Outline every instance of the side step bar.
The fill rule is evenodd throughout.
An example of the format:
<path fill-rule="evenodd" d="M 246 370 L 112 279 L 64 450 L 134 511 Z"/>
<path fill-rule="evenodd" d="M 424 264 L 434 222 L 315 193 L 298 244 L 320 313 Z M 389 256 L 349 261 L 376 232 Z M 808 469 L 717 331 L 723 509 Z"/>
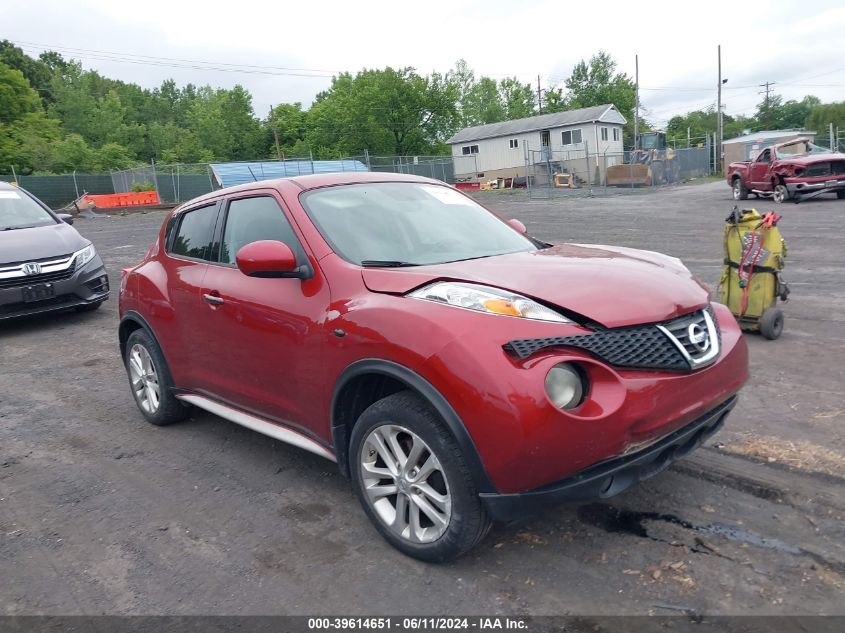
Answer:
<path fill-rule="evenodd" d="M 261 418 L 197 394 L 180 394 L 176 396 L 185 402 L 223 418 L 267 436 L 306 450 L 336 463 L 336 457 L 333 452 L 324 446 L 300 433 L 285 427 L 267 421 Z"/>

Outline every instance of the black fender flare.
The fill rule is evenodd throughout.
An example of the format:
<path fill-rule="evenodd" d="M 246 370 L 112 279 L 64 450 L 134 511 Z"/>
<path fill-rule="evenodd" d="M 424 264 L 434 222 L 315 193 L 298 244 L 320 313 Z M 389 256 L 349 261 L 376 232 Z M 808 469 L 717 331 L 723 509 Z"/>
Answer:
<path fill-rule="evenodd" d="M 162 354 L 164 353 L 163 349 L 153 329 L 141 314 L 133 310 L 129 310 L 120 318 L 119 331 L 122 329 L 125 323 L 130 321 L 135 323 L 148 332 L 158 346 L 162 350 Z M 119 341 L 121 359 L 124 356 L 123 341 Z"/>
<path fill-rule="evenodd" d="M 350 380 L 365 374 L 380 374 L 388 376 L 402 383 L 422 398 L 437 412 L 448 428 L 457 442 L 472 475 L 479 493 L 493 493 L 497 492 L 484 467 L 477 449 L 466 427 L 454 409 L 444 396 L 427 380 L 412 370 L 398 363 L 381 359 L 362 359 L 351 364 L 342 372 L 335 385 L 331 402 L 332 443 L 337 457 L 338 464 L 344 474 L 348 474 L 349 462 L 347 449 L 349 434 L 344 424 L 338 424 L 335 415 L 337 400 L 343 388 Z"/>

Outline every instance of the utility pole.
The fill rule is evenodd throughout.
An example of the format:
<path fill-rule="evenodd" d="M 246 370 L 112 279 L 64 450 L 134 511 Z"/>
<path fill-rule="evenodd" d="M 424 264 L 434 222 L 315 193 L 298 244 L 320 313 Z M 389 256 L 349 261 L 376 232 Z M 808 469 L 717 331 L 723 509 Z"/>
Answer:
<path fill-rule="evenodd" d="M 768 123 L 769 117 L 770 99 L 769 95 L 772 90 L 771 86 L 775 85 L 775 82 L 768 82 L 768 81 L 763 84 L 758 85 L 765 88 L 764 112 L 765 112 L 766 120 Z M 763 92 L 758 93 L 763 95 Z"/>
<path fill-rule="evenodd" d="M 638 55 L 635 55 L 635 108 L 634 131 L 634 148 L 635 150 L 639 149 L 639 90 L 638 67 Z"/>
<path fill-rule="evenodd" d="M 721 66 L 721 46 L 717 45 L 718 69 L 717 98 L 717 134 L 718 132 L 717 148 L 719 159 L 719 172 L 721 172 L 721 157 L 723 137 L 722 99 L 721 96 L 722 85 Z"/>
<path fill-rule="evenodd" d="M 270 116 L 274 139 L 277 158 L 280 162 L 283 161 L 283 158 L 280 147 L 278 132 L 276 125 L 275 115 L 274 108 L 271 104 L 270 111 Z"/>
<path fill-rule="evenodd" d="M 539 114 L 542 114 L 542 100 L 540 80 L 540 76 L 538 73 L 537 82 L 537 90 L 538 106 L 538 110 Z"/>

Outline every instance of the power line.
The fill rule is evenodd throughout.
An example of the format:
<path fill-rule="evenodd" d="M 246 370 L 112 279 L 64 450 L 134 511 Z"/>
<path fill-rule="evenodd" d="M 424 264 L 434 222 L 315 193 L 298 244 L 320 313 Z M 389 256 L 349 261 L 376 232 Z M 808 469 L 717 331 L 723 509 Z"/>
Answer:
<path fill-rule="evenodd" d="M 92 54 L 80 54 L 77 58 L 90 60 L 109 61 L 119 63 L 126 63 L 146 66 L 180 68 L 198 70 L 205 70 L 234 73 L 263 75 L 280 76 L 293 76 L 311 78 L 329 79 L 332 75 L 321 75 L 305 73 L 276 71 L 233 68 L 223 68 L 214 66 L 172 62 L 164 62 L 148 61 L 107 56 Z M 27 52 L 33 51 L 24 46 L 22 49 Z"/>
<path fill-rule="evenodd" d="M 141 54 L 71 47 L 67 46 L 55 46 L 39 43 L 22 41 L 16 43 L 32 48 L 33 47 L 44 50 L 53 50 L 70 54 L 82 53 L 116 57 L 122 59 L 144 59 L 156 62 L 172 62 L 194 64 L 211 65 L 217 68 L 227 67 L 240 69 L 242 68 L 291 72 L 322 73 L 331 75 L 344 71 L 336 69 L 318 69 L 283 67 L 267 65 L 245 64 L 236 64 L 223 62 L 181 58 L 145 55 Z"/>

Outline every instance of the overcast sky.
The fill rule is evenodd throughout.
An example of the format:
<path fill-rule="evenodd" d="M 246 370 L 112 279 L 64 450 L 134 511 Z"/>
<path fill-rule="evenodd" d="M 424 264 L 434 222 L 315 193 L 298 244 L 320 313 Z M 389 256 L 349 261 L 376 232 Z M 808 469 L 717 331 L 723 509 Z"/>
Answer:
<path fill-rule="evenodd" d="M 813 94 L 825 101 L 845 101 L 845 8 L 841 1 L 761 2 L 746 0 L 695 2 L 575 2 L 528 0 L 329 1 L 269 2 L 146 0 L 126 3 L 112 0 L 42 0 L 30 6 L 3 10 L 0 38 L 10 38 L 32 55 L 46 49 L 57 50 L 108 76 L 154 88 L 165 79 L 227 87 L 240 83 L 253 93 L 256 113 L 263 118 L 271 104 L 300 101 L 307 106 L 318 92 L 328 86 L 333 72 L 371 68 L 412 66 L 422 73 L 447 71 L 462 57 L 477 73 L 499 78 L 513 75 L 536 86 L 538 74 L 543 88 L 562 83 L 576 62 L 604 48 L 633 79 L 635 55 L 639 55 L 641 98 L 647 120 L 661 126 L 673 115 L 716 104 L 717 44 L 721 44 L 723 76 L 729 79 L 722 96 L 728 114 L 751 114 L 762 98 L 758 84 L 775 81 L 774 91 L 789 100 Z"/>

